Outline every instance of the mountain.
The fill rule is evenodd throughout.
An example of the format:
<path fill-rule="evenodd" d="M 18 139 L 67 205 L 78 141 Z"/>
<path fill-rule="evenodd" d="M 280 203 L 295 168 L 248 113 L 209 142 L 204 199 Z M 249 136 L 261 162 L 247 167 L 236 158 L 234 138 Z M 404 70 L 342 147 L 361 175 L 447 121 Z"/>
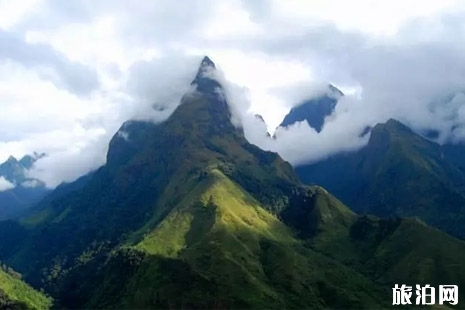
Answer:
<path fill-rule="evenodd" d="M 131 121 L 125 123 L 110 141 L 106 165 L 75 183 L 64 185 L 58 194 L 53 193 L 37 205 L 29 215 L 18 221 L 0 222 L 0 258 L 23 274 L 24 278 L 35 287 L 43 289 L 54 297 L 56 308 L 212 308 L 385 308 L 391 304 L 393 283 L 464 284 L 465 270 L 461 263 L 465 257 L 465 243 L 430 227 L 415 219 L 383 219 L 356 215 L 323 188 L 301 184 L 291 166 L 275 153 L 264 151 L 246 141 L 241 130 L 232 125 L 230 112 L 220 84 L 212 78 L 213 62 L 205 57 L 194 80 L 196 91 L 187 93 L 171 116 L 163 123 Z M 460 290 L 460 301 L 465 296 Z"/>
<path fill-rule="evenodd" d="M 305 101 L 292 108 L 288 114 L 285 117 L 279 127 L 287 127 L 297 122 L 306 121 L 310 127 L 314 129 L 319 133 L 322 129 L 324 124 L 325 118 L 333 113 L 338 101 L 343 95 L 341 91 L 332 85 L 330 84 L 325 94 Z"/>
<path fill-rule="evenodd" d="M 0 220 L 3 220 L 19 216 L 42 198 L 49 192 L 46 188 L 44 182 L 27 176 L 27 171 L 32 168 L 34 162 L 45 155 L 36 153 L 32 156 L 28 154 L 19 160 L 12 156 L 10 156 L 6 162 L 0 164 L 0 183 L 6 184 L 9 186 L 0 187 Z"/>
<path fill-rule="evenodd" d="M 38 310 L 51 308 L 51 299 L 40 293 L 21 281 L 20 276 L 11 269 L 0 264 L 0 309 L 36 309 Z"/>
<path fill-rule="evenodd" d="M 428 223 L 447 232 L 459 237 L 465 237 L 465 171 L 450 147 L 443 147 L 422 137 L 398 121 L 391 119 L 385 123 L 376 125 L 372 130 L 368 145 L 356 152 L 339 154 L 313 164 L 297 167 L 296 170 L 303 182 L 310 184 L 315 183 L 322 185 L 339 198 L 356 212 L 374 214 L 382 217 L 395 215 L 404 216 L 416 216 Z"/>
<path fill-rule="evenodd" d="M 27 177 L 27 170 L 31 169 L 34 163 L 45 156 L 45 154 L 34 153 L 33 155 L 26 155 L 18 161 L 15 157 L 11 156 L 7 159 L 7 161 L 0 165 L 0 176 L 1 176 L 8 180 L 12 183 L 16 184 L 20 184 L 25 182 L 31 180 L 31 178 Z"/>
<path fill-rule="evenodd" d="M 450 162 L 456 166 L 461 170 L 465 172 L 465 156 L 463 156 L 465 153 L 465 143 L 459 143 L 455 144 L 445 144 L 442 146 L 444 157 Z"/>

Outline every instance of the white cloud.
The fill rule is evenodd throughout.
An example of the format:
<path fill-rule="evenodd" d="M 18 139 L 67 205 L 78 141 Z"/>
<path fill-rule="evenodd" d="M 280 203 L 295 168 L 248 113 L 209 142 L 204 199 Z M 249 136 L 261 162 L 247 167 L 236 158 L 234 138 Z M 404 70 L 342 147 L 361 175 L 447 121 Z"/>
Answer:
<path fill-rule="evenodd" d="M 305 1 L 295 0 L 289 0 L 287 1 L 274 1 L 276 10 L 281 12 L 291 22 L 297 24 L 308 24 L 313 25 L 317 22 L 330 22 L 334 24 L 342 31 L 360 31 L 372 35 L 394 35 L 407 22 L 413 18 L 426 17 L 453 8 L 457 1 L 443 0 L 445 1 L 427 0 L 399 0 L 383 1 L 361 0 L 344 1 L 336 0 L 309 0 Z"/>
<path fill-rule="evenodd" d="M 250 103 L 246 104 L 244 108 L 260 113 L 266 120 L 270 131 L 275 129 L 282 120 L 284 114 L 287 113 L 292 105 L 298 103 L 288 100 L 277 94 L 281 91 L 283 91 L 297 84 L 301 85 L 304 84 L 310 85 L 314 82 L 314 78 L 310 69 L 296 60 L 292 61 L 282 60 L 267 56 L 266 54 L 233 50 L 229 51 L 217 50 L 213 50 L 210 54 L 224 75 L 224 79 L 247 92 L 247 96 Z"/>
<path fill-rule="evenodd" d="M 128 94 L 133 98 L 136 109 L 135 116 L 136 119 L 143 119 L 152 118 L 153 114 L 162 116 L 157 121 L 165 120 L 179 104 L 184 93 L 188 92 L 191 88 L 190 84 L 194 78 L 201 60 L 201 56 L 188 56 L 181 54 L 173 54 L 169 56 L 159 58 L 155 58 L 149 61 L 141 61 L 135 63 L 129 68 L 126 87 Z M 150 107 L 155 107 L 155 112 L 152 108 Z"/>
<path fill-rule="evenodd" d="M 200 56 L 209 55 L 223 72 L 228 84 L 226 94 L 231 102 L 233 113 L 243 124 L 249 140 L 265 148 L 275 150 L 294 163 L 317 159 L 338 151 L 359 147 L 366 140 L 357 137 L 360 129 L 391 117 L 398 118 L 419 130 L 431 127 L 441 131 L 440 141 L 465 139 L 464 85 L 465 59 L 465 3 L 451 0 L 354 1 L 234 0 L 157 1 L 87 0 L 78 1 L 40 0 L 14 1 L 0 0 L 0 109 L 0 162 L 10 155 L 19 157 L 32 151 L 46 152 L 49 156 L 39 161 L 31 173 L 53 186 L 64 180 L 71 180 L 104 163 L 108 141 L 126 119 L 145 118 L 163 121 L 177 105 L 183 92 L 188 91 Z M 278 140 L 267 139 L 263 124 L 252 115 L 259 112 L 267 122 L 269 131 L 273 131 L 291 107 L 317 92 L 322 82 L 330 82 L 348 94 L 338 106 L 335 113 L 319 135 L 303 124 L 277 132 Z"/>
<path fill-rule="evenodd" d="M 37 187 L 42 186 L 42 184 L 39 180 L 33 179 L 29 180 L 28 180 L 22 183 L 21 184 L 22 187 L 29 188 L 33 188 Z"/>
<path fill-rule="evenodd" d="M 11 27 L 18 23 L 24 16 L 31 12 L 40 0 L 31 0 L 17 1 L 13 2 L 6 0 L 0 0 L 0 28 L 6 29 Z"/>
<path fill-rule="evenodd" d="M 10 32 L 0 30 L 0 45 L 3 47 L 0 51 L 0 61 L 10 61 L 17 63 L 34 70 L 43 80 L 47 80 L 52 82 L 59 87 L 80 95 L 86 95 L 93 91 L 99 87 L 98 75 L 94 70 L 89 67 L 73 61 L 70 61 L 66 56 L 50 47 L 49 45 L 41 43 L 30 43 L 25 41 L 22 35 Z"/>
<path fill-rule="evenodd" d="M 246 138 L 252 143 L 266 150 L 277 152 L 286 160 L 295 165 L 303 164 L 321 159 L 337 152 L 352 151 L 364 146 L 368 141 L 370 135 L 360 136 L 367 126 L 375 124 L 377 119 L 364 113 L 362 103 L 353 96 L 345 96 L 340 99 L 333 115 L 327 118 L 323 129 L 319 134 L 305 122 L 298 122 L 291 126 L 284 128 L 280 127 L 276 130 L 274 139 L 267 134 L 268 127 L 252 113 L 242 113 L 240 116 Z M 229 101 L 233 111 L 243 107 L 247 107 L 249 103 L 248 99 L 245 95 L 245 90 L 229 83 L 224 83 Z M 322 89 L 321 84 L 309 89 L 311 95 L 320 95 Z M 297 86 L 297 90 L 289 95 L 299 99 L 302 92 Z"/>
<path fill-rule="evenodd" d="M 208 25 L 204 30 L 204 35 L 210 39 L 239 36 L 250 36 L 263 34 L 265 30 L 252 20 L 249 13 L 242 8 L 240 1 L 224 1 L 219 3 L 217 10 Z"/>
<path fill-rule="evenodd" d="M 2 176 L 0 176 L 0 192 L 6 191 L 11 189 L 15 188 L 15 185 L 7 180 Z"/>

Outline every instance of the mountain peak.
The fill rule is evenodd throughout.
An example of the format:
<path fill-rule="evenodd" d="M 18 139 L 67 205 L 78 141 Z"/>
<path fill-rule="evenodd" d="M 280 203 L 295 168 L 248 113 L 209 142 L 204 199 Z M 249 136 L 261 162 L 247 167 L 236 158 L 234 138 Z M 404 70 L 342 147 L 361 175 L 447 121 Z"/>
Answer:
<path fill-rule="evenodd" d="M 107 163 L 118 164 L 133 156 L 136 152 L 150 141 L 154 130 L 166 130 L 171 136 L 175 136 L 187 144 L 205 144 L 201 140 L 207 141 L 213 136 L 224 136 L 231 135 L 235 137 L 244 135 L 242 130 L 236 128 L 231 121 L 231 114 L 225 94 L 221 85 L 215 77 L 216 67 L 209 57 L 205 56 L 201 62 L 197 74 L 191 84 L 197 90 L 193 92 L 189 91 L 182 97 L 181 102 L 166 121 L 157 126 L 151 123 L 136 121 L 126 122 L 115 135 L 111 141 L 107 155 Z M 121 140 L 121 131 L 128 137 Z"/>
<path fill-rule="evenodd" d="M 9 163 L 16 163 L 19 161 L 13 156 L 9 156 L 9 157 L 6 162 Z"/>
<path fill-rule="evenodd" d="M 389 143 L 390 138 L 393 133 L 398 131 L 398 128 L 402 128 L 404 125 L 398 121 L 390 117 L 386 122 L 382 123 L 378 123 L 372 128 L 370 137 L 369 141 L 369 145 L 384 145 L 386 148 Z"/>
<path fill-rule="evenodd" d="M 399 121 L 393 118 L 389 118 L 385 123 L 386 126 L 394 126 L 396 127 L 401 126 L 405 127 L 405 125 L 404 125 Z"/>
<path fill-rule="evenodd" d="M 204 56 L 204 57 L 201 62 L 199 68 L 197 72 L 196 79 L 199 78 L 201 78 L 210 77 L 212 72 L 217 69 L 214 63 L 208 56 Z"/>
<path fill-rule="evenodd" d="M 34 152 L 33 155 L 26 155 L 22 157 L 19 161 L 20 164 L 26 169 L 31 169 L 35 162 L 40 159 L 46 156 L 44 152 L 40 154 L 36 152 Z"/>
<path fill-rule="evenodd" d="M 371 150 L 378 150 L 381 155 L 390 148 L 395 146 L 396 148 L 401 149 L 405 152 L 416 152 L 414 149 L 422 145 L 424 149 L 430 149 L 435 151 L 433 152 L 438 152 L 437 145 L 428 141 L 416 133 L 410 128 L 396 119 L 391 118 L 384 123 L 379 123 L 375 125 L 371 131 L 371 133 L 368 144 L 368 148 Z"/>
<path fill-rule="evenodd" d="M 212 60 L 206 55 L 202 60 L 194 80 L 192 81 L 191 85 L 197 85 L 197 91 L 205 93 L 215 93 L 219 87 L 221 90 L 221 85 L 215 78 L 216 71 L 216 67 Z"/>
<path fill-rule="evenodd" d="M 46 154 L 45 153 L 41 153 L 33 152 L 32 156 L 28 154 L 22 157 L 18 160 L 17 158 L 11 155 L 8 158 L 2 165 L 8 164 L 9 165 L 21 166 L 21 167 L 26 169 L 30 169 L 35 162 L 40 159 L 46 156 Z"/>
<path fill-rule="evenodd" d="M 395 119 L 391 118 L 384 123 L 379 123 L 374 126 L 373 131 L 374 132 L 382 130 L 384 131 L 391 132 L 397 132 L 414 133 L 411 129 L 401 122 Z"/>
<path fill-rule="evenodd" d="M 322 94 L 304 101 L 292 108 L 288 114 L 285 117 L 279 127 L 287 127 L 297 122 L 306 121 L 308 125 L 318 132 L 320 132 L 324 126 L 325 118 L 333 113 L 338 101 L 343 95 L 341 91 L 331 84 L 326 85 L 326 91 Z"/>
<path fill-rule="evenodd" d="M 209 66 L 215 68 L 216 68 L 214 63 L 208 56 L 204 56 L 204 58 L 203 58 L 201 63 L 201 67 L 204 66 Z"/>

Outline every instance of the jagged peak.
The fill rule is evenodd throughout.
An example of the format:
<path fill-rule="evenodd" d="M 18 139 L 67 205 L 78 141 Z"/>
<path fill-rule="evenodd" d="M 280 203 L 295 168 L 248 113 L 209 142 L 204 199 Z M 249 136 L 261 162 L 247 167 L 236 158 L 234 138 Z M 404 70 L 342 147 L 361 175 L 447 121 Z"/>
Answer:
<path fill-rule="evenodd" d="M 210 78 L 211 72 L 214 70 L 216 70 L 216 67 L 214 63 L 208 56 L 204 56 L 199 66 L 199 68 L 196 75 L 196 79 L 201 78 Z"/>
<path fill-rule="evenodd" d="M 38 160 L 44 157 L 46 157 L 46 153 L 39 153 L 34 151 L 32 155 L 29 155 L 29 154 L 22 157 L 19 161 L 19 162 L 24 168 L 28 169 L 32 168 L 33 164 Z"/>
<path fill-rule="evenodd" d="M 0 167 L 3 171 L 5 169 L 8 171 L 15 170 L 19 168 L 21 168 L 20 162 L 18 161 L 16 157 L 12 156 L 9 156 L 7 160 L 2 163 L 1 161 L 0 163 Z"/>
<path fill-rule="evenodd" d="M 377 130 L 384 129 L 389 130 L 387 131 L 399 130 L 411 132 L 413 131 L 407 126 L 403 123 L 393 118 L 389 118 L 386 122 L 382 123 L 379 123 L 374 126 L 373 130 Z"/>
<path fill-rule="evenodd" d="M 38 160 L 46 156 L 46 153 L 42 153 L 35 152 L 34 151 L 32 155 L 29 154 L 25 155 L 18 160 L 15 156 L 10 155 L 6 161 L 5 160 L 4 164 L 8 163 L 9 164 L 18 164 L 25 167 L 25 168 L 29 169 L 32 164 Z"/>
<path fill-rule="evenodd" d="M 10 155 L 7 160 L 6 162 L 11 163 L 17 163 L 18 161 L 14 156 Z"/>
<path fill-rule="evenodd" d="M 211 136 L 212 134 L 223 135 L 235 134 L 243 136 L 242 129 L 235 127 L 231 120 L 231 113 L 224 90 L 221 84 L 209 70 L 216 70 L 215 63 L 206 55 L 202 60 L 199 67 L 198 72 L 191 84 L 197 91 L 188 91 L 181 99 L 180 103 L 169 117 L 164 121 L 162 126 L 170 126 L 183 128 L 186 132 L 185 138 L 189 136 L 189 131 L 194 128 L 200 131 L 196 135 L 192 135 L 193 138 Z M 117 164 L 132 156 L 133 153 L 137 151 L 137 147 L 144 144 L 145 140 L 152 131 L 157 126 L 150 122 L 132 120 L 124 123 L 111 139 L 107 156 L 107 163 Z"/>
<path fill-rule="evenodd" d="M 214 63 L 208 56 L 204 56 L 204 58 L 203 58 L 201 63 L 201 67 L 205 66 L 209 66 L 215 68 L 216 68 L 216 67 Z"/>
<path fill-rule="evenodd" d="M 217 90 L 222 88 L 221 84 L 218 81 L 215 77 L 216 67 L 212 60 L 207 56 L 205 56 L 200 63 L 199 68 L 196 75 L 194 79 L 191 83 L 191 85 L 196 85 L 197 91 L 207 93 L 213 93 L 217 92 Z"/>

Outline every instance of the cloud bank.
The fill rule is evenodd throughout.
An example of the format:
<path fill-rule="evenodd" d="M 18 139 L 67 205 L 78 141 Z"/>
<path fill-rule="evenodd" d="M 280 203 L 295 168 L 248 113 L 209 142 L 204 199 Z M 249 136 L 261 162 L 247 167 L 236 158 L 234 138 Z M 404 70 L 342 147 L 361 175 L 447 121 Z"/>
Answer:
<path fill-rule="evenodd" d="M 0 108 L 0 162 L 12 155 L 17 157 L 37 151 L 49 154 L 37 162 L 31 173 L 52 187 L 63 181 L 69 181 L 104 164 L 108 142 L 124 121 L 131 119 L 148 119 L 159 122 L 167 118 L 176 107 L 182 94 L 188 90 L 202 56 L 209 55 L 223 73 L 222 81 L 236 123 L 244 128 L 247 138 L 261 147 L 276 151 L 294 164 L 316 160 L 334 153 L 355 149 L 366 143 L 366 138 L 357 137 L 362 129 L 393 116 L 419 131 L 436 130 L 438 143 L 465 141 L 465 3 L 453 0 L 389 1 L 376 3 L 366 0 L 343 1 L 289 0 L 252 1 L 232 0 L 159 1 L 87 0 L 75 2 L 52 0 L 33 0 L 20 3 L 0 0 Z M 319 92 L 320 86 L 330 82 L 346 94 L 319 134 L 304 124 L 277 130 L 277 140 L 268 139 L 266 132 L 274 130 L 292 106 Z M 255 117 L 256 112 L 264 117 L 266 125 Z"/>
<path fill-rule="evenodd" d="M 201 59 L 199 56 L 171 55 L 171 56 L 136 63 L 129 68 L 127 76 L 115 94 L 108 97 L 102 96 L 99 103 L 101 110 L 94 115 L 75 120 L 76 132 L 70 138 L 75 139 L 75 143 L 65 139 L 69 136 L 69 132 L 56 133 L 56 141 L 62 141 L 63 145 L 55 145 L 44 141 L 45 145 L 54 146 L 54 149 L 40 149 L 49 155 L 37 161 L 30 172 L 30 176 L 44 181 L 50 187 L 54 187 L 64 181 L 69 182 L 84 174 L 93 170 L 105 163 L 109 140 L 115 134 L 122 134 L 118 129 L 126 120 L 136 120 L 151 121 L 157 123 L 166 120 L 180 103 L 181 97 L 192 88 L 190 84 L 194 76 Z"/>
<path fill-rule="evenodd" d="M 10 182 L 4 178 L 5 177 L 0 176 L 0 192 L 6 191 L 14 188 L 16 186 Z"/>

